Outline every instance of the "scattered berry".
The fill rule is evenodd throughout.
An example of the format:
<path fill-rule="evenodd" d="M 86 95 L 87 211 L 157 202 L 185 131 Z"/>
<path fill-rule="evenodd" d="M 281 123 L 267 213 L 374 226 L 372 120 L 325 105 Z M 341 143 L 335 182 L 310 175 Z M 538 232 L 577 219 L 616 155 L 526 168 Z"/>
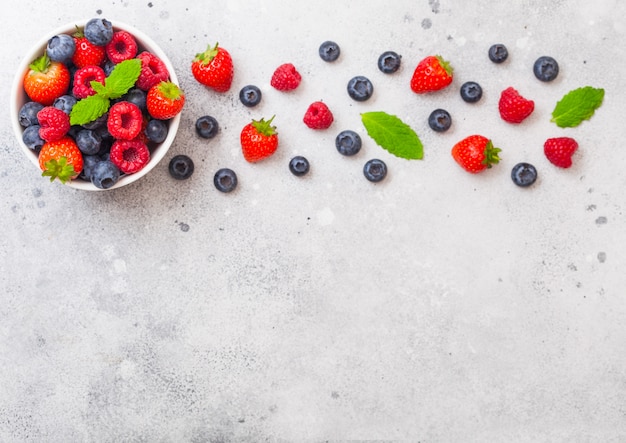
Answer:
<path fill-rule="evenodd" d="M 253 107 L 259 104 L 262 98 L 262 94 L 260 89 L 256 86 L 252 85 L 248 85 L 243 87 L 240 91 L 239 96 L 240 100 L 244 106 L 249 107 Z"/>
<path fill-rule="evenodd" d="M 114 104 L 110 107 L 107 122 L 107 129 L 114 138 L 122 140 L 131 140 L 136 138 L 142 130 L 143 118 L 141 111 L 135 104 L 123 101 Z"/>
<path fill-rule="evenodd" d="M 522 162 L 515 165 L 512 169 L 511 173 L 511 177 L 514 183 L 518 186 L 523 187 L 527 187 L 531 185 L 536 181 L 537 177 L 537 171 L 535 167 L 531 164 L 524 162 Z"/>
<path fill-rule="evenodd" d="M 138 45 L 133 35 L 126 31 L 121 30 L 114 33 L 110 41 L 106 44 L 105 49 L 108 59 L 115 64 L 121 63 L 123 61 L 135 58 L 138 51 Z"/>
<path fill-rule="evenodd" d="M 95 94 L 96 92 L 91 85 L 91 81 L 95 81 L 104 84 L 106 77 L 104 70 L 98 66 L 89 65 L 78 69 L 74 75 L 72 94 L 78 99 L 82 99 Z"/>
<path fill-rule="evenodd" d="M 386 51 L 379 56 L 377 64 L 380 71 L 386 74 L 391 74 L 397 72 L 401 65 L 401 56 L 393 51 Z"/>
<path fill-rule="evenodd" d="M 335 140 L 335 144 L 337 151 L 341 154 L 345 156 L 352 156 L 356 154 L 360 151 L 362 145 L 362 141 L 360 136 L 355 132 L 351 130 L 344 130 L 338 134 Z"/>
<path fill-rule="evenodd" d="M 71 95 L 66 94 L 61 96 L 54 100 L 53 105 L 54 107 L 59 109 L 69 115 L 74 106 L 77 102 L 77 98 Z"/>
<path fill-rule="evenodd" d="M 534 110 L 534 101 L 522 97 L 517 90 L 512 87 L 507 87 L 501 94 L 499 102 L 499 111 L 502 119 L 510 123 L 520 123 L 528 117 Z"/>
<path fill-rule="evenodd" d="M 494 63 L 499 64 L 504 62 L 508 57 L 508 51 L 505 45 L 501 44 L 494 44 L 489 48 L 488 52 L 488 56 L 490 60 Z"/>
<path fill-rule="evenodd" d="M 373 85 L 367 77 L 363 76 L 356 76 L 349 80 L 347 86 L 347 90 L 348 94 L 353 100 L 361 102 L 369 99 L 373 94 Z"/>
<path fill-rule="evenodd" d="M 303 122 L 311 129 L 326 129 L 331 126 L 334 119 L 332 113 L 326 104 L 320 101 L 312 103 L 308 108 L 303 118 Z"/>
<path fill-rule="evenodd" d="M 547 56 L 540 56 L 535 62 L 533 68 L 534 75 L 541 81 L 545 82 L 549 82 L 553 80 L 558 76 L 559 70 L 559 66 L 557 62 L 554 58 Z"/>
<path fill-rule="evenodd" d="M 67 34 L 61 34 L 54 36 L 47 42 L 46 53 L 50 60 L 65 63 L 71 60 L 75 52 L 76 48 L 74 38 Z"/>
<path fill-rule="evenodd" d="M 183 180 L 189 178 L 193 174 L 194 170 L 194 164 L 191 158 L 186 155 L 180 154 L 173 157 L 170 161 L 168 166 L 168 170 L 171 176 L 175 179 L 179 180 Z"/>
<path fill-rule="evenodd" d="M 463 139 L 453 146 L 451 153 L 453 158 L 462 168 L 471 173 L 478 173 L 498 163 L 500 159 L 498 155 L 501 150 L 493 146 L 492 141 L 483 136 L 479 135 L 472 135 Z"/>
<path fill-rule="evenodd" d="M 219 130 L 219 125 L 217 121 L 214 117 L 207 115 L 199 117 L 196 121 L 195 126 L 197 135 L 203 138 L 208 139 L 214 138 L 217 134 Z"/>
<path fill-rule="evenodd" d="M 100 151 L 102 142 L 102 138 L 100 134 L 94 130 L 82 129 L 76 134 L 75 139 L 77 145 L 83 155 L 90 156 L 96 155 Z"/>
<path fill-rule="evenodd" d="M 82 154 L 73 139 L 69 135 L 58 140 L 46 142 L 42 147 L 39 153 L 38 158 L 39 165 L 42 171 L 42 176 L 50 177 L 50 181 L 54 181 L 57 177 L 63 184 L 76 177 L 81 173 L 83 166 L 83 161 Z"/>
<path fill-rule="evenodd" d="M 18 118 L 19 122 L 22 127 L 27 127 L 38 124 L 37 114 L 45 107 L 40 103 L 32 101 L 28 101 L 23 105 L 18 112 Z"/>
<path fill-rule="evenodd" d="M 72 57 L 72 63 L 78 68 L 82 68 L 86 66 L 100 66 L 106 58 L 105 48 L 102 46 L 95 45 L 88 40 L 82 32 L 78 32 L 74 34 L 75 46 L 75 51 Z"/>
<path fill-rule="evenodd" d="M 148 112 L 154 119 L 167 120 L 173 118 L 181 112 L 185 103 L 185 94 L 177 85 L 169 81 L 161 81 L 149 89 L 146 99 L 146 104 Z"/>
<path fill-rule="evenodd" d="M 549 161 L 556 166 L 562 168 L 569 168 L 572 164 L 572 156 L 578 148 L 578 144 L 575 139 L 568 137 L 549 138 L 544 144 L 544 154 Z"/>
<path fill-rule="evenodd" d="M 429 115 L 428 122 L 429 126 L 436 132 L 444 132 L 448 130 L 452 124 L 452 120 L 450 115 L 448 111 L 441 109 L 436 109 Z"/>
<path fill-rule="evenodd" d="M 123 174 L 131 174 L 139 171 L 150 161 L 150 153 L 148 147 L 142 142 L 138 140 L 122 140 L 118 139 L 112 144 L 110 151 L 110 160 Z"/>
<path fill-rule="evenodd" d="M 453 69 L 449 62 L 445 61 L 440 55 L 428 56 L 418 63 L 411 79 L 410 86 L 412 91 L 419 94 L 441 90 L 451 84 L 453 79 Z"/>
<path fill-rule="evenodd" d="M 192 74 L 198 82 L 220 93 L 227 92 L 231 87 L 234 75 L 234 68 L 232 59 L 228 51 L 221 47 L 217 43 L 212 48 L 210 44 L 205 51 L 197 54 L 192 62 L 191 67 Z"/>
<path fill-rule="evenodd" d="M 378 159 L 371 159 L 366 162 L 364 166 L 363 171 L 365 178 L 371 182 L 380 182 L 386 177 L 387 173 L 387 166 L 382 160 Z"/>
<path fill-rule="evenodd" d="M 305 175 L 309 172 L 310 166 L 309 161 L 305 157 L 301 156 L 295 156 L 290 160 L 289 165 L 289 169 L 293 175 L 297 176 L 301 176 Z"/>
<path fill-rule="evenodd" d="M 296 89 L 299 85 L 301 81 L 301 76 L 292 63 L 285 63 L 276 68 L 273 74 L 270 82 L 271 86 L 280 91 L 290 91 Z"/>
<path fill-rule="evenodd" d="M 93 18 L 87 22 L 84 28 L 84 35 L 86 39 L 94 45 L 103 46 L 110 42 L 114 34 L 111 22 L 103 18 Z"/>
<path fill-rule="evenodd" d="M 273 117 L 266 122 L 263 118 L 260 120 L 253 120 L 243 128 L 240 137 L 243 156 L 249 162 L 256 162 L 266 158 L 274 154 L 277 149 L 279 141 L 275 126 L 272 126 Z"/>
<path fill-rule="evenodd" d="M 45 106 L 51 105 L 54 100 L 67 92 L 70 84 L 70 72 L 66 65 L 60 62 L 52 61 L 46 55 L 42 55 L 30 64 L 23 80 L 24 89 L 30 100 L 37 102 Z"/>
<path fill-rule="evenodd" d="M 482 89 L 480 85 L 476 82 L 472 81 L 468 81 L 463 84 L 460 89 L 460 93 L 461 97 L 465 102 L 472 103 L 478 102 L 482 97 Z"/>
<path fill-rule="evenodd" d="M 222 168 L 217 171 L 214 176 L 214 184 L 217 190 L 221 192 L 228 193 L 233 191 L 237 187 L 238 181 L 236 173 L 232 170 L 228 168 Z"/>
<path fill-rule="evenodd" d="M 91 170 L 90 178 L 93 185 L 100 189 L 109 189 L 117 183 L 120 177 L 121 172 L 117 166 L 110 160 L 103 160 L 96 163 Z"/>
<path fill-rule="evenodd" d="M 158 84 L 162 81 L 167 81 L 169 77 L 169 72 L 164 62 L 155 55 L 147 51 L 142 51 L 137 57 L 142 63 L 141 71 L 135 86 L 145 91 L 149 90 L 154 86 Z"/>
<path fill-rule="evenodd" d="M 39 133 L 41 138 L 46 141 L 54 141 L 59 140 L 65 136 L 70 129 L 70 123 L 69 116 L 63 111 L 52 106 L 46 106 L 37 115 L 40 127 Z"/>
<path fill-rule="evenodd" d="M 320 46 L 318 51 L 319 55 L 323 61 L 328 62 L 333 62 L 337 60 L 340 55 L 340 48 L 336 42 L 330 41 L 324 41 Z"/>
<path fill-rule="evenodd" d="M 22 135 L 22 140 L 26 146 L 30 149 L 34 151 L 39 151 L 46 141 L 42 139 L 39 134 L 39 130 L 40 128 L 38 124 L 33 124 L 35 125 L 28 126 L 24 131 Z"/>
<path fill-rule="evenodd" d="M 149 141 L 153 143 L 163 143 L 167 137 L 168 129 L 167 124 L 162 120 L 158 120 L 153 118 L 149 121 L 144 130 L 144 132 Z"/>

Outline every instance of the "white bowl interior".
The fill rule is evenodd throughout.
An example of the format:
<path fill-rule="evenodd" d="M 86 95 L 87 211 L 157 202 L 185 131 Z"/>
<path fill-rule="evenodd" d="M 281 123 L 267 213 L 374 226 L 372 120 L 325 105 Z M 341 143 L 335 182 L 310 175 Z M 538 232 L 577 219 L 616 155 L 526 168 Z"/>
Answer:
<path fill-rule="evenodd" d="M 71 34 L 75 32 L 77 26 L 81 28 L 88 22 L 85 20 L 59 27 L 40 40 L 24 58 L 19 66 L 11 89 L 10 112 L 13 128 L 21 148 L 28 159 L 40 170 L 37 154 L 26 146 L 22 140 L 22 134 L 25 128 L 20 125 L 18 117 L 19 111 L 23 105 L 29 100 L 24 90 L 22 82 L 30 63 L 43 54 L 49 39 L 56 35 L 63 34 Z M 167 138 L 152 150 L 149 163 L 137 173 L 124 175 L 119 179 L 117 183 L 107 190 L 118 188 L 134 182 L 144 176 L 160 162 L 166 154 L 174 140 L 180 123 L 180 113 L 169 121 L 169 126 Z M 134 36 L 140 48 L 153 53 L 163 61 L 169 72 L 172 83 L 179 84 L 173 65 L 167 56 L 153 40 L 142 32 L 129 25 L 118 22 L 111 21 L 114 30 L 125 30 Z M 66 186 L 83 190 L 98 191 L 104 190 L 94 186 L 91 182 L 76 179 L 67 182 Z"/>

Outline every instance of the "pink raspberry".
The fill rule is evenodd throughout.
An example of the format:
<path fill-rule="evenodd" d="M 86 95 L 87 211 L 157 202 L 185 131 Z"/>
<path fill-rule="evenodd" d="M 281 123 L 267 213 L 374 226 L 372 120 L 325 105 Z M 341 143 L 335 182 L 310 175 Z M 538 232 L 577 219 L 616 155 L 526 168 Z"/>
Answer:
<path fill-rule="evenodd" d="M 332 113 L 325 103 L 318 101 L 312 103 L 307 110 L 304 116 L 303 121 L 309 128 L 314 129 L 326 129 L 331 126 L 334 119 Z"/>
<path fill-rule="evenodd" d="M 301 76 L 292 63 L 285 63 L 278 67 L 273 74 L 270 84 L 276 89 L 280 91 L 288 91 L 296 89 L 299 85 L 301 81 Z"/>
<path fill-rule="evenodd" d="M 145 51 L 136 56 L 142 63 L 141 72 L 135 86 L 145 91 L 147 91 L 153 86 L 163 81 L 169 80 L 169 72 L 164 62 L 155 55 L 149 52 Z"/>
<path fill-rule="evenodd" d="M 133 35 L 125 31 L 118 31 L 113 34 L 111 41 L 106 45 L 105 50 L 108 58 L 115 64 L 121 63 L 123 61 L 135 58 L 138 50 L 138 46 Z"/>
<path fill-rule="evenodd" d="M 104 70 L 98 66 L 90 65 L 77 70 L 74 76 L 74 83 L 72 91 L 73 95 L 78 99 L 82 99 L 95 94 L 96 92 L 91 86 L 91 82 L 94 81 L 104 84 L 106 77 Z"/>
<path fill-rule="evenodd" d="M 133 103 L 122 101 L 116 103 L 110 107 L 107 122 L 107 127 L 110 133 L 114 138 L 124 140 L 131 140 L 136 138 L 141 132 L 143 124 L 143 116 L 139 107 Z"/>
<path fill-rule="evenodd" d="M 110 161 L 120 169 L 120 171 L 126 174 L 131 174 L 139 171 L 150 161 L 150 153 L 148 148 L 145 143 L 137 139 L 133 140 L 116 140 L 111 147 L 110 152 Z"/>
<path fill-rule="evenodd" d="M 39 135 L 42 139 L 48 142 L 58 141 L 65 136 L 70 129 L 70 122 L 69 115 L 60 109 L 50 106 L 45 107 L 37 113 L 37 118 L 40 126 Z"/>

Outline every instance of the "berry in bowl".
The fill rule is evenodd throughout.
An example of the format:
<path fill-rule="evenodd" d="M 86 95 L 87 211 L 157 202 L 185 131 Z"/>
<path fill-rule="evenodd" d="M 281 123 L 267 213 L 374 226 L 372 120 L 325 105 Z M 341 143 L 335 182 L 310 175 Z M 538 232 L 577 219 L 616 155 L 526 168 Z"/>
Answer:
<path fill-rule="evenodd" d="M 97 191 L 118 188 L 129 184 L 144 176 L 162 160 L 173 142 L 180 123 L 180 114 L 185 103 L 185 96 L 180 87 L 172 64 L 155 42 L 142 32 L 126 24 L 112 23 L 102 17 L 58 28 L 42 39 L 22 61 L 12 85 L 11 110 L 12 124 L 22 150 L 43 175 L 77 189 Z"/>

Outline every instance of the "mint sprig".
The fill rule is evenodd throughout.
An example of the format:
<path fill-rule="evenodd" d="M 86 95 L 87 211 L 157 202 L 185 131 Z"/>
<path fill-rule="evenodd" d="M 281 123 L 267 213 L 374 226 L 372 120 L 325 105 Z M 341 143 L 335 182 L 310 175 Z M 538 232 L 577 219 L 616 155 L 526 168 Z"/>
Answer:
<path fill-rule="evenodd" d="M 137 59 L 130 59 L 117 64 L 103 84 L 95 81 L 91 81 L 91 86 L 97 93 L 79 101 L 74 106 L 70 114 L 70 125 L 83 125 L 93 121 L 105 114 L 108 110 L 110 106 L 110 100 L 118 98 L 127 93 L 135 84 L 141 72 L 141 60 Z"/>
<path fill-rule="evenodd" d="M 423 146 L 416 132 L 408 125 L 396 116 L 381 111 L 362 113 L 361 118 L 369 136 L 380 146 L 395 156 L 406 159 L 423 159 Z"/>
<path fill-rule="evenodd" d="M 595 110 L 601 106 L 604 96 L 604 89 L 587 86 L 570 91 L 557 103 L 553 112 L 551 121 L 562 128 L 579 126 L 583 120 L 587 120 L 591 118 L 595 112 Z"/>

